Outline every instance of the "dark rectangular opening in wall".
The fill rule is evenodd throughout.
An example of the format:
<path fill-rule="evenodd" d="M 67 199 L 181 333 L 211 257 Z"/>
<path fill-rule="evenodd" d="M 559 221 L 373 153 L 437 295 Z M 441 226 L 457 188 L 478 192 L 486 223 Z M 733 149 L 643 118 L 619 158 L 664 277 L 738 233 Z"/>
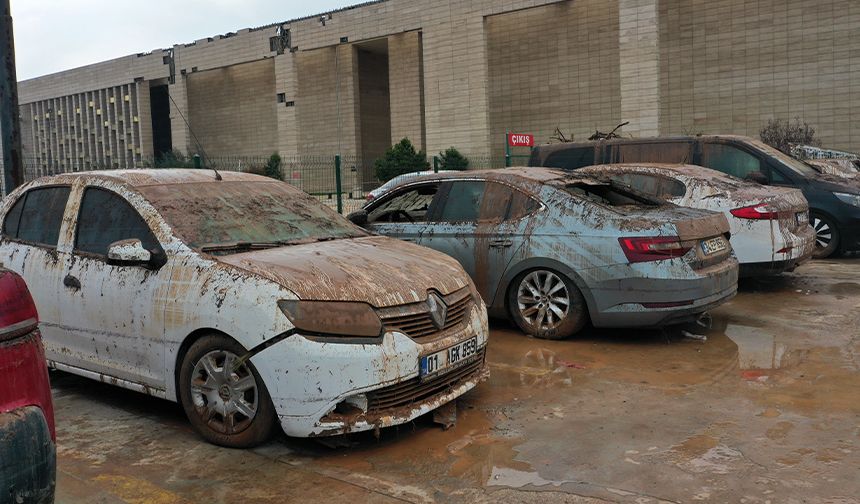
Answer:
<path fill-rule="evenodd" d="M 391 124 L 388 39 L 378 39 L 356 44 L 358 60 L 360 120 L 360 131 L 363 172 L 363 182 L 367 183 L 373 180 L 373 165 L 376 159 L 382 156 L 391 145 Z"/>
<path fill-rule="evenodd" d="M 168 85 L 158 85 L 150 87 L 150 102 L 152 122 L 153 142 L 153 150 L 156 160 L 172 150 L 172 138 L 170 116 L 170 105 Z"/>

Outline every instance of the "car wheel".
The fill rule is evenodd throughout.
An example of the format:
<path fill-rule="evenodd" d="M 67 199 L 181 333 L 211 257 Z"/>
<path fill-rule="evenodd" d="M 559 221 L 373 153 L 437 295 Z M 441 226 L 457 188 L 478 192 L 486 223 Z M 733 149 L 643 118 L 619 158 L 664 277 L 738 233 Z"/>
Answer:
<path fill-rule="evenodd" d="M 537 338 L 558 340 L 569 338 L 584 327 L 588 319 L 587 308 L 583 295 L 571 280 L 559 273 L 546 269 L 540 269 L 524 272 L 515 279 L 508 293 L 508 306 L 513 319 L 524 332 Z"/>
<path fill-rule="evenodd" d="M 827 258 L 834 254 L 839 246 L 840 236 L 837 228 L 835 224 L 831 219 L 820 214 L 812 214 L 811 219 L 811 223 L 814 230 L 816 243 L 813 255 L 816 258 Z"/>
<path fill-rule="evenodd" d="M 245 349 L 231 338 L 215 334 L 202 337 L 191 346 L 182 361 L 179 379 L 179 393 L 182 406 L 190 422 L 200 435 L 213 444 L 233 448 L 249 448 L 269 440 L 275 425 L 274 407 L 265 385 L 253 365 L 247 361 L 243 362 L 240 357 L 246 353 Z"/>

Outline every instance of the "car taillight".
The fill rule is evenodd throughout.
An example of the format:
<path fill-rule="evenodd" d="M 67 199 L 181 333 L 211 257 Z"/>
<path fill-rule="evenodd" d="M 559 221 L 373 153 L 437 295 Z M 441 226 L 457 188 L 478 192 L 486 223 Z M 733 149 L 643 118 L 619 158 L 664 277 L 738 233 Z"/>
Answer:
<path fill-rule="evenodd" d="M 628 260 L 631 263 L 665 260 L 682 256 L 688 252 L 692 247 L 683 245 L 678 237 L 623 237 L 618 239 Z"/>
<path fill-rule="evenodd" d="M 6 341 L 30 332 L 36 328 L 38 323 L 38 314 L 32 298 L 23 280 L 18 274 L 8 272 L 0 272 L 0 341 Z"/>
<path fill-rule="evenodd" d="M 758 220 L 771 220 L 778 219 L 778 212 L 774 210 L 771 206 L 765 203 L 760 203 L 758 204 L 739 208 L 731 210 L 731 214 L 738 218 Z"/>

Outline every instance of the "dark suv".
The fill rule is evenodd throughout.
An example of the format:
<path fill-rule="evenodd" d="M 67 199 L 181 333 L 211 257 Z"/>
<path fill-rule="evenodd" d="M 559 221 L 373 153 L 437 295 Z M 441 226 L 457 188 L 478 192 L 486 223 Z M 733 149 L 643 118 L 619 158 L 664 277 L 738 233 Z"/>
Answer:
<path fill-rule="evenodd" d="M 554 167 L 569 170 L 598 164 L 635 163 L 684 163 L 704 166 L 736 177 L 769 185 L 795 187 L 801 190 L 809 203 L 811 220 L 816 232 L 816 257 L 821 258 L 840 252 L 860 250 L 860 180 L 842 178 L 820 173 L 810 166 L 748 136 L 714 136 L 676 137 L 637 139 L 614 139 L 585 143 L 569 143 L 541 146 L 534 149 L 529 162 L 530 166 Z"/>

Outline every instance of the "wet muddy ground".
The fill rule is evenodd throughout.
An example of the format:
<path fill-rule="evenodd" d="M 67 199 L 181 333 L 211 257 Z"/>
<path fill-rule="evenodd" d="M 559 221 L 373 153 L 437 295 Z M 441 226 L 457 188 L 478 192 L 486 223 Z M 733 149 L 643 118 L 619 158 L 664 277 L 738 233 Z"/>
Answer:
<path fill-rule="evenodd" d="M 457 427 L 444 432 L 424 417 L 412 425 L 384 431 L 379 441 L 369 434 L 342 440 L 347 446 L 331 448 L 312 441 L 281 438 L 250 452 L 212 447 L 194 436 L 178 405 L 61 373 L 52 374 L 58 430 L 58 503 L 319 502 L 603 502 L 860 503 L 860 301 L 860 258 L 815 262 L 780 278 L 742 282 L 738 298 L 713 313 L 713 326 L 704 342 L 683 337 L 676 331 L 588 331 L 571 341 L 551 342 L 530 339 L 503 323 L 494 323 L 489 350 L 492 378 L 461 400 Z"/>

